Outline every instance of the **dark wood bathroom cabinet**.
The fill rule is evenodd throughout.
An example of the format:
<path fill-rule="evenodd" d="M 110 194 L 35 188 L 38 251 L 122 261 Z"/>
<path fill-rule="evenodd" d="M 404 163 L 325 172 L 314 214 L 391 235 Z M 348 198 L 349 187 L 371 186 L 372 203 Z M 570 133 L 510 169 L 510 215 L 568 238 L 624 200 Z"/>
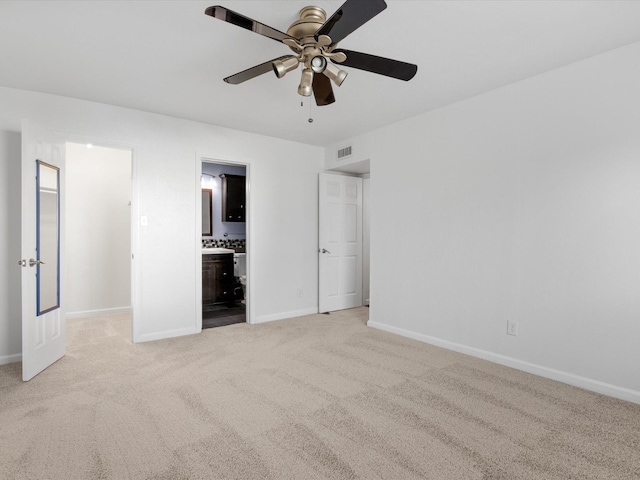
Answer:
<path fill-rule="evenodd" d="M 222 185 L 221 189 L 222 205 L 222 222 L 245 222 L 246 198 L 246 185 L 245 176 L 224 174 L 220 175 Z"/>
<path fill-rule="evenodd" d="M 203 286 L 202 287 L 203 306 L 208 306 L 226 303 L 233 302 L 234 298 L 233 290 L 234 284 L 234 258 L 232 253 L 224 253 L 220 254 L 203 254 L 202 277 Z"/>

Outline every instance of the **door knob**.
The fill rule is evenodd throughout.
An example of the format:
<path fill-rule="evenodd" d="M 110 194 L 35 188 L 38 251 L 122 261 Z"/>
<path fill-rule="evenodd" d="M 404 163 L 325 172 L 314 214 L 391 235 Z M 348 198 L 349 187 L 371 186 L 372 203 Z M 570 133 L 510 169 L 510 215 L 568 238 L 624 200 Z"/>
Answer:
<path fill-rule="evenodd" d="M 321 248 L 321 253 L 328 253 L 330 254 L 331 252 L 323 248 L 322 250 Z"/>
<path fill-rule="evenodd" d="M 34 260 L 32 257 L 29 261 L 29 266 L 32 267 L 36 265 L 45 264 L 45 262 L 43 262 L 40 260 Z"/>

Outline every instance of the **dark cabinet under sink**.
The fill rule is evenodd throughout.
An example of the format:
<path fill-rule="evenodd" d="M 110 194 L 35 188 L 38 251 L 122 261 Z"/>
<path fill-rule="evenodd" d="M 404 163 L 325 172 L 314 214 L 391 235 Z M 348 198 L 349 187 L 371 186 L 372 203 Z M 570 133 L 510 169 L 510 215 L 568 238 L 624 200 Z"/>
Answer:
<path fill-rule="evenodd" d="M 220 177 L 222 180 L 221 194 L 222 200 L 222 222 L 245 222 L 246 198 L 246 185 L 245 176 L 237 175 L 221 174 Z"/>
<path fill-rule="evenodd" d="M 226 303 L 233 302 L 234 298 L 233 290 L 234 284 L 234 258 L 232 253 L 223 253 L 221 254 L 206 254 L 202 255 L 203 259 L 202 272 L 202 297 L 203 307 Z"/>

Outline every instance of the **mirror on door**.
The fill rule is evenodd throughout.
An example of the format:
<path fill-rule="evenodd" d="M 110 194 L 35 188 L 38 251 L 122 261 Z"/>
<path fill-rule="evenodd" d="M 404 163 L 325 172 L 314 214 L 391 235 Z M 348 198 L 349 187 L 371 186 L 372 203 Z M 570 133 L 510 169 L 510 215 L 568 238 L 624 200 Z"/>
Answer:
<path fill-rule="evenodd" d="M 59 193 L 60 181 L 59 168 L 50 165 L 38 160 L 36 181 L 37 185 L 36 196 L 37 232 L 36 231 L 37 265 L 37 315 L 59 308 L 60 278 L 60 250 L 59 246 L 60 234 L 60 208 Z"/>

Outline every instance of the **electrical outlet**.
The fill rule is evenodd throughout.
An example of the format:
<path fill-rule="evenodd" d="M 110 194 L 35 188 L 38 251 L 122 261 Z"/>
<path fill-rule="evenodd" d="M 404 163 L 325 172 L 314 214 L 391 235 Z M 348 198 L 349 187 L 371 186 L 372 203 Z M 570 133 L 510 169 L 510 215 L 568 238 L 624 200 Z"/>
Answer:
<path fill-rule="evenodd" d="M 303 290 L 299 288 L 298 290 L 297 288 L 297 297 L 301 298 L 303 295 Z"/>
<path fill-rule="evenodd" d="M 508 321 L 507 324 L 507 333 L 508 335 L 517 336 L 518 334 L 518 323 L 515 321 Z"/>

